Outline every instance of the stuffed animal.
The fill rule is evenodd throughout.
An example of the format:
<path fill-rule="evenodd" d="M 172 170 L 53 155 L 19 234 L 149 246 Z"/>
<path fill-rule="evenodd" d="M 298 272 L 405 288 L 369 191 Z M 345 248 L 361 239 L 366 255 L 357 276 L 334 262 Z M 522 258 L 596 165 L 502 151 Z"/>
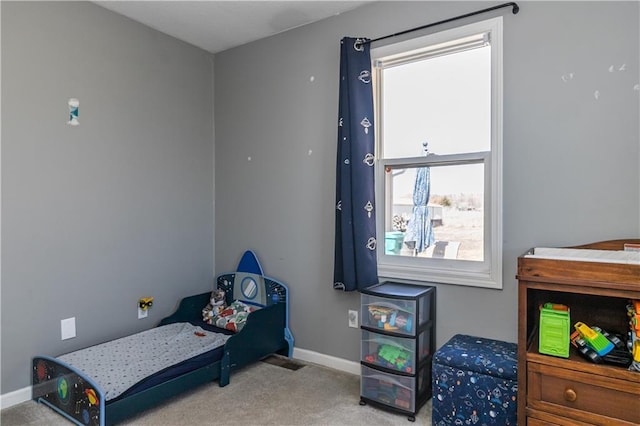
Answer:
<path fill-rule="evenodd" d="M 225 295 L 225 291 L 220 289 L 216 289 L 212 291 L 210 298 L 210 303 L 202 310 L 203 320 L 204 321 L 210 324 L 215 324 L 214 316 L 215 317 L 226 308 Z"/>

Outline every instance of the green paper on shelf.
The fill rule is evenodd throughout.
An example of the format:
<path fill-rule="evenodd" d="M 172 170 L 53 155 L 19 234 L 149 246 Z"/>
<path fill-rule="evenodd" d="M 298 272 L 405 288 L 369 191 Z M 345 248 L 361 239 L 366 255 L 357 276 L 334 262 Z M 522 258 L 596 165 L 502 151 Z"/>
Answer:
<path fill-rule="evenodd" d="M 571 326 L 569 308 L 563 305 L 559 305 L 547 303 L 540 310 L 539 343 L 539 352 L 543 354 L 567 358 L 569 357 Z"/>

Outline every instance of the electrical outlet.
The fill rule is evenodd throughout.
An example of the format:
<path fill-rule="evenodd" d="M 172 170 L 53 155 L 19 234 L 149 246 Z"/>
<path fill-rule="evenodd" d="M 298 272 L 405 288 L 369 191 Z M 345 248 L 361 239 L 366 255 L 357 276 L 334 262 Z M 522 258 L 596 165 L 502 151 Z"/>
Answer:
<path fill-rule="evenodd" d="M 61 340 L 70 339 L 76 337 L 76 330 L 75 317 L 65 319 L 61 320 Z"/>
<path fill-rule="evenodd" d="M 142 309 L 138 307 L 138 319 L 142 319 L 147 317 L 148 315 L 148 310 L 146 309 Z"/>
<path fill-rule="evenodd" d="M 356 310 L 349 310 L 348 313 L 348 326 L 352 328 L 358 328 L 358 311 Z"/>

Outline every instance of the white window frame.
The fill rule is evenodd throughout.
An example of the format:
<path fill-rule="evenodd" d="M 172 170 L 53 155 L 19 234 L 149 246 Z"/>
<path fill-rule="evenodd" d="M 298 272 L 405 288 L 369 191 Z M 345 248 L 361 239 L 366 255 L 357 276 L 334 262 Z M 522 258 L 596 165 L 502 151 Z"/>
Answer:
<path fill-rule="evenodd" d="M 413 282 L 444 283 L 487 288 L 502 289 L 502 181 L 503 87 L 503 75 L 502 16 L 468 25 L 384 46 L 370 49 L 374 74 L 374 97 L 376 105 L 376 177 L 377 223 L 378 247 L 378 274 L 381 278 L 409 280 Z M 490 39 L 491 47 L 491 152 L 392 159 L 385 159 L 380 155 L 383 145 L 383 120 L 380 116 L 382 97 L 380 88 L 381 68 L 407 59 L 418 58 L 446 53 L 449 46 L 457 40 L 478 35 L 483 34 Z M 484 262 L 389 255 L 384 251 L 385 223 L 391 207 L 386 205 L 385 169 L 435 165 L 460 164 L 483 162 L 485 169 L 484 236 Z"/>

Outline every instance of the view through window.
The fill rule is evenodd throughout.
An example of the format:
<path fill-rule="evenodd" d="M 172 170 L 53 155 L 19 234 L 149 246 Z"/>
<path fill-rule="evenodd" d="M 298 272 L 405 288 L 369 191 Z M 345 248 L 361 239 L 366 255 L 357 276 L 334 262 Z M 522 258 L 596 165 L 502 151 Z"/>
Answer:
<path fill-rule="evenodd" d="M 465 275 L 462 281 L 448 278 L 445 282 L 496 287 L 501 285 L 497 279 L 500 253 L 496 232 L 501 225 L 499 209 L 500 177 L 499 169 L 500 139 L 499 124 L 500 103 L 497 76 L 496 32 L 491 25 L 477 26 L 471 34 L 469 28 L 449 31 L 439 38 L 426 37 L 421 47 L 396 51 L 385 55 L 373 53 L 374 59 L 378 137 L 376 181 L 378 212 L 384 202 L 383 214 L 378 215 L 378 242 L 384 237 L 384 252 L 379 244 L 381 275 L 428 280 L 434 275 Z"/>

